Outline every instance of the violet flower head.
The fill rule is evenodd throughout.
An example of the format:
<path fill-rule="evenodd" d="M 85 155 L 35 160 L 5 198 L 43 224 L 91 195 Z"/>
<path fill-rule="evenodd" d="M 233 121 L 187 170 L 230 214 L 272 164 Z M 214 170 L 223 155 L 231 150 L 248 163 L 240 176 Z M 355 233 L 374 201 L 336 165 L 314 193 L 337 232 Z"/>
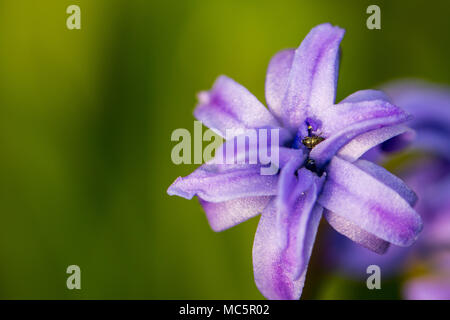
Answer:
<path fill-rule="evenodd" d="M 320 220 L 323 214 L 334 228 L 364 246 L 382 254 L 389 245 L 408 246 L 414 242 L 422 227 L 421 219 L 412 207 L 416 200 L 415 194 L 399 179 L 375 164 L 358 158 L 368 150 L 382 142 L 408 130 L 402 124 L 409 119 L 409 115 L 391 103 L 382 92 L 371 90 L 358 91 L 335 105 L 335 99 L 338 71 L 340 43 L 344 35 L 344 30 L 329 24 L 322 24 L 312 29 L 298 48 L 281 51 L 272 58 L 268 67 L 265 92 L 268 109 L 243 87 L 225 76 L 219 77 L 211 90 L 201 95 L 200 103 L 193 112 L 196 118 L 222 135 L 229 130 L 276 128 L 280 130 L 280 141 L 270 141 L 271 145 L 277 143 L 279 155 L 279 171 L 274 175 L 260 175 L 261 164 L 225 164 L 205 163 L 187 177 L 177 179 L 168 189 L 168 193 L 190 199 L 197 195 L 205 211 L 211 227 L 216 231 L 224 230 L 257 215 L 261 214 L 253 245 L 253 262 L 255 282 L 262 294 L 268 299 L 299 299 L 303 288 L 308 265 Z M 245 149 L 250 153 L 263 146 L 258 144 Z M 233 137 L 223 144 L 229 144 Z"/>

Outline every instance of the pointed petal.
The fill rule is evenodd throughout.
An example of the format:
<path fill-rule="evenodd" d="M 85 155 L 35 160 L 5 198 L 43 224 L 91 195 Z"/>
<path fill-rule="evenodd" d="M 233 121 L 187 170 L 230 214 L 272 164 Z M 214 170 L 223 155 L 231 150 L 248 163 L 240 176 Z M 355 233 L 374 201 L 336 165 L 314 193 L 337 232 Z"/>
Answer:
<path fill-rule="evenodd" d="M 339 61 L 339 46 L 345 32 L 343 29 L 327 24 L 321 24 L 310 31 L 296 51 L 289 76 L 286 94 L 283 100 L 283 119 L 286 126 L 295 129 L 299 128 L 308 116 L 314 115 L 319 118 L 322 113 L 326 112 L 327 107 L 331 106 L 334 102 L 335 98 Z"/>
<path fill-rule="evenodd" d="M 299 158 L 292 158 L 283 168 L 280 173 L 278 188 L 278 192 L 277 203 L 280 213 L 278 216 L 279 221 L 288 219 L 292 210 L 300 195 L 308 189 L 313 181 L 314 175 L 312 172 L 305 169 L 304 168 L 300 169 L 302 174 L 301 177 L 296 176 L 296 172 L 303 163 L 303 160 Z"/>
<path fill-rule="evenodd" d="M 277 191 L 277 185 L 278 175 L 261 175 L 259 165 L 246 165 L 236 166 L 230 165 L 230 169 L 224 170 L 224 165 L 214 165 L 204 164 L 187 177 L 178 177 L 167 191 L 169 195 L 177 195 L 191 200 L 193 196 L 197 196 L 206 201 L 213 202 L 221 202 L 243 197 L 266 196 L 276 195 Z"/>
<path fill-rule="evenodd" d="M 384 240 L 399 246 L 409 246 L 414 242 L 422 228 L 422 222 L 420 216 L 415 212 L 404 198 L 390 187 L 351 163 L 334 156 L 327 169 L 327 180 L 318 201 L 325 208 L 342 216 L 362 229 Z"/>
<path fill-rule="evenodd" d="M 244 197 L 218 202 L 207 201 L 199 197 L 199 200 L 205 212 L 210 225 L 214 231 L 221 231 L 245 221 L 261 213 L 268 203 L 272 198 L 272 196 L 254 196 Z M 298 163 L 298 166 L 304 162 L 305 156 L 301 150 L 296 150 L 282 147 L 271 151 L 279 154 L 279 167 L 283 168 L 289 161 Z M 223 172 L 239 168 L 246 169 L 255 167 L 255 165 L 242 164 L 240 165 L 216 165 L 216 171 Z M 235 160 L 240 161 L 244 160 L 248 162 L 252 150 L 254 149 L 248 148 L 246 150 L 235 154 Z M 230 143 L 230 140 L 224 143 Z M 260 175 L 262 173 L 260 168 Z"/>
<path fill-rule="evenodd" d="M 231 139 L 224 142 L 225 147 L 219 148 L 214 158 L 205 164 L 196 169 L 193 173 L 185 177 L 178 177 L 166 192 L 170 195 L 177 195 L 191 200 L 193 196 L 197 196 L 207 202 L 219 202 L 246 197 L 269 196 L 276 195 L 277 191 L 278 175 L 278 170 L 284 166 L 290 159 L 295 158 L 302 162 L 304 161 L 306 156 L 301 149 L 293 149 L 271 145 L 268 151 L 266 144 L 246 145 L 239 149 L 234 143 L 235 139 Z M 231 145 L 231 157 L 218 155 L 226 151 L 229 144 Z M 225 161 L 229 159 L 233 160 L 229 164 Z M 267 154 L 270 150 L 270 156 Z"/>
<path fill-rule="evenodd" d="M 327 139 L 315 147 L 311 152 L 311 157 L 315 160 L 318 167 L 323 168 L 339 150 L 353 139 L 358 136 L 373 130 L 402 123 L 408 120 L 410 116 L 402 110 L 386 101 L 378 100 L 339 104 L 329 108 L 327 115 L 322 118 L 322 135 Z"/>
<path fill-rule="evenodd" d="M 358 136 L 352 140 L 339 151 L 339 156 L 351 162 L 357 159 L 369 150 L 371 150 L 370 159 L 374 161 L 382 159 L 382 151 L 390 152 L 399 150 L 405 147 L 413 141 L 416 136 L 414 130 L 402 125 L 396 125 L 370 131 L 364 134 Z M 352 94 L 340 102 L 339 104 L 360 102 L 377 100 L 382 101 L 391 102 L 391 99 L 383 91 L 375 90 L 361 90 Z M 380 148 L 372 150 L 371 149 L 385 142 Z"/>
<path fill-rule="evenodd" d="M 407 201 L 412 208 L 417 202 L 417 196 L 414 191 L 405 184 L 401 179 L 394 175 L 384 168 L 375 164 L 375 163 L 365 160 L 358 160 L 353 164 L 387 186 L 393 190 L 400 195 L 403 199 Z"/>
<path fill-rule="evenodd" d="M 199 198 L 201 204 L 206 213 L 209 224 L 214 231 L 219 232 L 227 229 L 243 222 L 261 213 L 273 197 L 267 196 L 261 197 L 252 197 L 240 198 L 217 203 L 205 201 Z"/>
<path fill-rule="evenodd" d="M 336 231 L 346 236 L 355 242 L 377 253 L 382 254 L 388 249 L 389 243 L 366 231 L 342 216 L 326 210 L 325 215 L 326 218 Z M 403 181 L 385 169 L 371 162 L 364 160 L 358 160 L 353 164 L 362 170 L 383 183 L 399 194 L 404 199 L 408 202 L 410 206 L 414 206 L 417 201 L 417 196 Z"/>
<path fill-rule="evenodd" d="M 352 162 L 360 158 L 364 154 L 368 151 L 382 143 L 392 138 L 397 137 L 401 135 L 403 137 L 401 139 L 406 143 L 413 140 L 415 136 L 415 132 L 411 129 L 403 125 L 395 125 L 393 126 L 385 127 L 367 132 L 356 137 L 339 150 L 338 155 L 342 158 L 348 161 Z"/>
<path fill-rule="evenodd" d="M 295 52 L 295 49 L 288 49 L 279 52 L 272 58 L 269 64 L 266 77 L 265 90 L 266 101 L 270 110 L 278 119 L 282 119 L 283 112 L 282 109 L 282 101 L 285 95 L 288 83 L 288 79 L 294 56 Z"/>
<path fill-rule="evenodd" d="M 315 204 L 321 181 L 316 177 L 310 182 L 310 186 L 287 212 L 285 206 L 280 207 L 278 201 L 273 200 L 263 212 L 256 232 L 253 250 L 253 260 L 255 281 L 262 294 L 269 299 L 296 299 L 300 298 L 313 245 L 322 213 L 322 208 Z M 298 171 L 298 182 L 307 187 L 307 180 L 310 175 L 305 168 Z"/>
<path fill-rule="evenodd" d="M 366 89 L 368 90 L 360 90 L 348 96 L 340 102 L 339 103 L 339 104 L 346 103 L 352 103 L 365 101 L 378 100 L 385 100 L 383 101 L 391 102 L 389 97 L 382 91 L 378 90 Z"/>
<path fill-rule="evenodd" d="M 224 137 L 226 136 L 226 130 L 229 130 L 229 134 L 235 135 L 243 130 L 251 128 L 274 127 L 279 127 L 279 123 L 257 98 L 253 95 L 245 88 L 233 80 L 225 76 L 220 76 L 216 81 L 212 89 L 207 92 L 203 92 L 199 94 L 199 104 L 194 111 L 194 116 L 208 127 Z"/>
<path fill-rule="evenodd" d="M 246 163 L 267 165 L 269 160 L 278 159 L 277 155 L 271 156 L 275 153 L 280 156 L 285 156 L 289 158 L 297 152 L 300 156 L 304 153 L 301 149 L 293 150 L 282 146 L 292 141 L 292 136 L 289 131 L 283 128 L 274 128 L 270 129 L 264 128 L 246 129 L 241 133 L 226 141 L 215 150 L 215 157 L 207 163 L 221 164 L 226 163 L 228 164 L 233 163 L 237 164 Z"/>

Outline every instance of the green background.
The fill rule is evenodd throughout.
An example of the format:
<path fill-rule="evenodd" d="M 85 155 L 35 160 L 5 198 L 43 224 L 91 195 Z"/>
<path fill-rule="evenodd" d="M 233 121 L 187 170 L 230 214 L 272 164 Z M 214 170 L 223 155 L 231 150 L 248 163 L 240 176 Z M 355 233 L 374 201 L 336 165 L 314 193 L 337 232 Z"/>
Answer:
<path fill-rule="evenodd" d="M 116 299 L 262 299 L 253 281 L 251 250 L 258 217 L 222 233 L 213 233 L 198 202 L 168 196 L 165 191 L 177 176 L 188 174 L 196 166 L 174 165 L 170 157 L 172 131 L 177 128 L 193 129 L 193 112 L 196 92 L 209 88 L 220 73 L 236 79 L 264 102 L 264 78 L 269 58 L 280 49 L 297 46 L 311 28 L 320 23 L 330 22 L 346 29 L 338 91 L 338 100 L 359 89 L 372 88 L 394 78 L 417 77 L 449 84 L 450 46 L 448 39 L 450 6 L 448 1 L 264 1 L 229 0 L 225 1 L 63 0 L 48 1 L 0 0 L 0 298 Z M 318 260 L 323 247 L 319 238 L 307 279 L 304 298 L 396 298 L 398 288 L 395 279 L 378 292 L 368 292 L 364 282 L 350 282 L 337 276 Z M 72 4 L 81 6 L 82 30 L 66 29 L 66 7 Z M 81 266 L 81 291 L 66 289 L 66 267 L 72 264 Z M 371 3 L 381 6 L 381 30 L 368 30 L 366 9 Z"/>

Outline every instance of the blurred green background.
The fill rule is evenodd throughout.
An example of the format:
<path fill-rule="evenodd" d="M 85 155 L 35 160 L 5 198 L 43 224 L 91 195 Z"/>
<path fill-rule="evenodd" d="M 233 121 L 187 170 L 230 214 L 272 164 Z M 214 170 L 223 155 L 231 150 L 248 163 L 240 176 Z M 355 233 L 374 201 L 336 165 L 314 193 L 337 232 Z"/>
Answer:
<path fill-rule="evenodd" d="M 297 1 L 129 0 L 58 0 L 50 1 L 0 0 L 0 299 L 26 298 L 89 299 L 116 298 L 145 299 L 262 299 L 253 281 L 251 250 L 258 217 L 222 233 L 212 232 L 198 202 L 168 196 L 165 191 L 177 176 L 188 174 L 196 166 L 172 165 L 170 135 L 175 128 L 193 129 L 193 110 L 196 92 L 209 88 L 220 73 L 236 79 L 264 102 L 264 77 L 269 58 L 280 49 L 297 46 L 312 27 L 325 21 L 346 28 L 338 91 L 338 100 L 359 89 L 371 88 L 398 77 L 417 77 L 449 84 L 450 46 L 448 39 L 450 6 L 448 1 L 337 1 L 333 0 Z M 348 283 L 319 262 L 321 247 L 319 238 L 307 279 L 304 298 L 397 298 L 396 280 L 378 292 L 368 292 L 364 283 Z M 72 264 L 81 266 L 81 290 L 66 289 L 66 267 Z M 381 30 L 368 30 L 366 9 L 371 3 L 381 6 Z M 72 4 L 80 5 L 82 30 L 68 30 L 66 8 Z"/>

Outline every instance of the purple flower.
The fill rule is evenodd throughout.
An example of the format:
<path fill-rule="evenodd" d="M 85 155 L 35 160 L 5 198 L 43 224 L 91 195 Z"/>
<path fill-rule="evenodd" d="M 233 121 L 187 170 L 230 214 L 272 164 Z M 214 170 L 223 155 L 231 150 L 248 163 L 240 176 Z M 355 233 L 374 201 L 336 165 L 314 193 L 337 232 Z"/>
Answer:
<path fill-rule="evenodd" d="M 407 284 L 404 293 L 406 299 L 411 300 L 450 300 L 450 276 L 448 273 L 445 277 L 440 277 L 426 276 L 414 279 Z"/>
<path fill-rule="evenodd" d="M 275 175 L 260 175 L 260 164 L 204 164 L 187 177 L 177 179 L 168 189 L 169 194 L 187 198 L 198 197 L 213 230 L 222 231 L 261 213 L 253 248 L 253 264 L 256 285 L 264 296 L 270 299 L 298 299 L 301 295 L 308 265 L 318 226 L 323 213 L 332 226 L 352 239 L 375 251 L 384 252 L 390 243 L 400 246 L 409 246 L 414 242 L 422 227 L 421 219 L 412 207 L 416 200 L 415 194 L 399 179 L 375 164 L 358 158 L 368 150 L 384 141 L 408 130 L 401 124 L 409 119 L 409 115 L 389 102 L 383 92 L 371 90 L 358 91 L 335 105 L 335 98 L 339 59 L 339 46 L 344 34 L 343 29 L 325 23 L 312 29 L 298 48 L 281 51 L 271 59 L 266 78 L 266 99 L 269 110 L 243 87 L 225 76 L 219 77 L 211 90 L 203 94 L 193 114 L 207 126 L 224 135 L 226 130 L 238 131 L 248 129 L 279 128 L 281 138 L 278 146 L 280 171 Z"/>
<path fill-rule="evenodd" d="M 409 137 L 400 135 L 385 142 L 370 152 L 370 158 L 385 161 L 389 159 L 386 155 L 393 151 L 397 151 L 409 143 L 408 148 L 402 151 L 420 155 L 403 164 L 398 173 L 417 194 L 419 199 L 416 208 L 424 220 L 425 228 L 418 242 L 412 248 L 394 248 L 381 256 L 364 249 L 336 234 L 329 234 L 330 262 L 349 275 L 356 277 L 367 277 L 365 271 L 367 266 L 373 264 L 379 265 L 385 275 L 396 273 L 409 267 L 411 261 L 419 261 L 429 274 L 406 283 L 404 293 L 407 299 L 450 299 L 450 275 L 448 271 L 450 266 L 450 200 L 447 196 L 450 192 L 450 149 L 448 141 L 450 141 L 450 88 L 417 81 L 399 81 L 383 87 L 394 103 L 400 105 L 414 116 L 414 120 L 410 122 L 411 126 L 415 131 L 415 139 L 411 141 Z"/>

